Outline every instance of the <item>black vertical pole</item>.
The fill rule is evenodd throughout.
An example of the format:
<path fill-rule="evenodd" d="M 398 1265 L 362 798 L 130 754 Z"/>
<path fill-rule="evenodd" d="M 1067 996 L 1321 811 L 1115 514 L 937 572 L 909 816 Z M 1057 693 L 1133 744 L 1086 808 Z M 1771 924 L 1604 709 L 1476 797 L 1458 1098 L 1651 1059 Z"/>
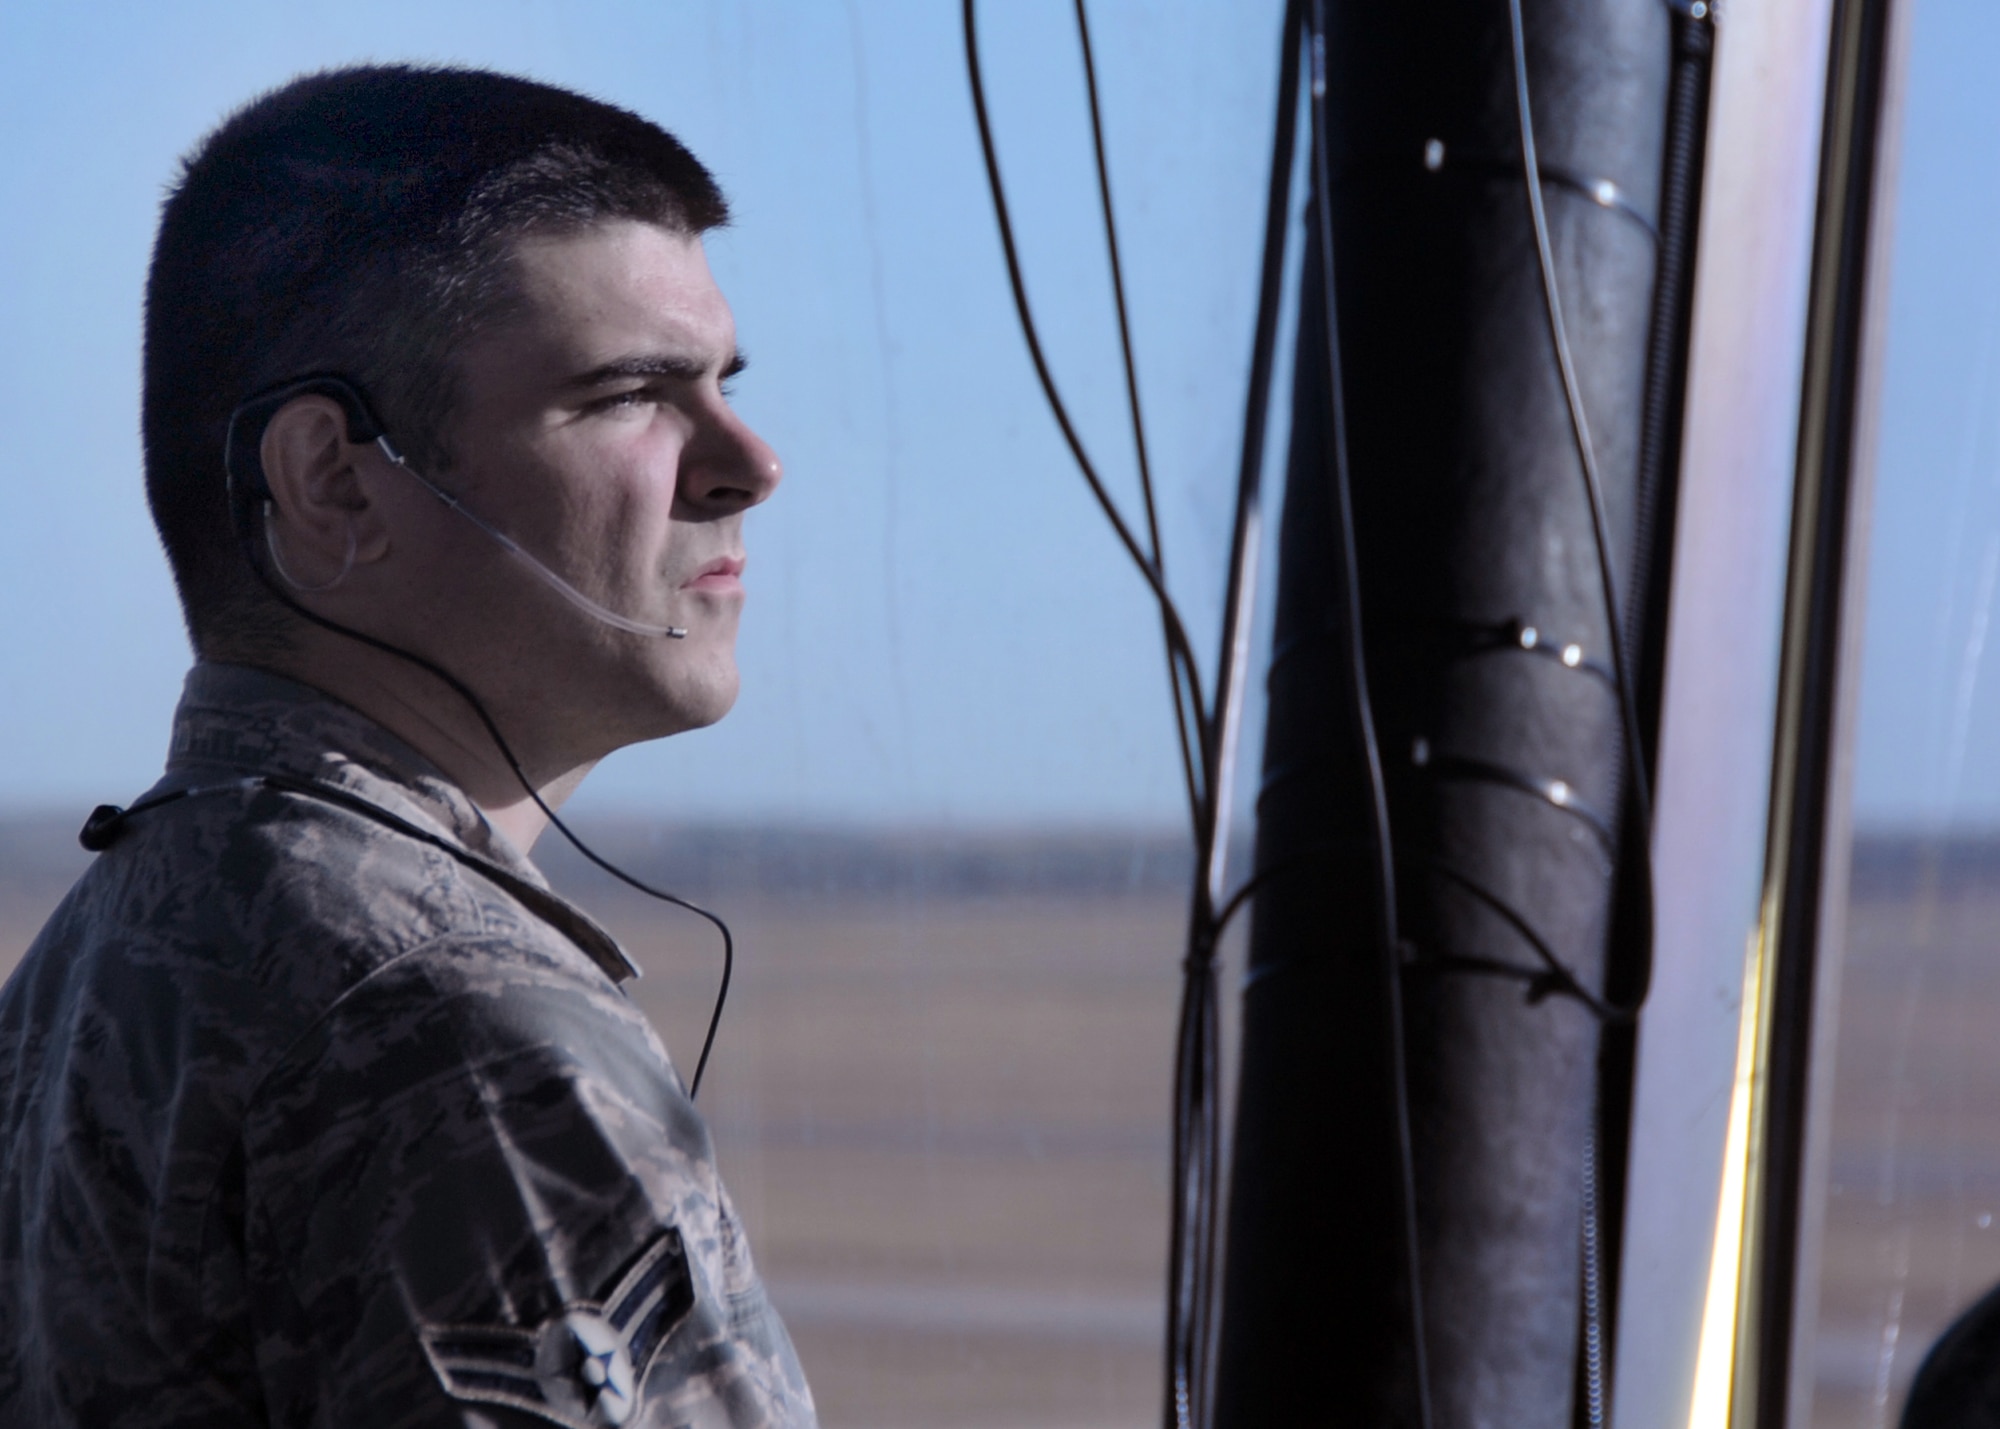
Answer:
<path fill-rule="evenodd" d="M 1413 4 L 1331 4 L 1323 37 L 1321 152 L 1332 253 L 1307 238 L 1264 775 L 1218 1370 L 1216 1423 L 1230 1429 L 1286 1424 L 1400 1424 L 1475 1425 L 1563 1426 L 1571 1421 L 1578 1362 L 1584 1157 L 1595 1092 L 1608 946 L 1620 858 L 1637 854 L 1625 823 L 1631 783 L 1597 545 L 1529 216 L 1507 0 L 1413 0 Z M 1641 511 L 1641 439 L 1653 305 L 1670 44 L 1667 8 L 1606 0 L 1526 0 L 1525 51 L 1559 297 L 1606 501 L 1622 616 L 1641 622 L 1637 541 L 1662 513 Z M 1388 800 L 1396 905 L 1385 919 L 1357 679 L 1345 655 L 1358 635 Z M 1344 526 L 1336 474 L 1343 444 L 1351 478 L 1351 526 Z M 1350 600 L 1339 553 L 1358 551 L 1358 600 Z M 1346 423 L 1333 420 L 1336 371 Z M 1414 1207 L 1416 1255 L 1403 1233 Z"/>

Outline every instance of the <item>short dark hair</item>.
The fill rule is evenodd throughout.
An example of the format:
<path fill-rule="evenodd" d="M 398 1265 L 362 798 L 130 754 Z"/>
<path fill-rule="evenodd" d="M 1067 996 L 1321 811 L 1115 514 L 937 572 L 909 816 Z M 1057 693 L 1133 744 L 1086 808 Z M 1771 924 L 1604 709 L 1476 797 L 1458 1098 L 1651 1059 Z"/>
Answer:
<path fill-rule="evenodd" d="M 146 288 L 143 430 L 148 498 L 198 652 L 215 636 L 272 637 L 285 623 L 244 562 L 227 507 L 222 452 L 230 412 L 248 396 L 301 373 L 337 371 L 358 382 L 412 461 L 444 470 L 451 457 L 441 436 L 456 399 L 453 358 L 466 337 L 506 309 L 514 241 L 528 233 L 565 232 L 624 218 L 696 235 L 727 221 L 726 201 L 709 173 L 671 134 L 633 113 L 551 86 L 481 70 L 363 65 L 308 75 L 254 100 L 227 119 L 192 150 L 164 207 Z"/>

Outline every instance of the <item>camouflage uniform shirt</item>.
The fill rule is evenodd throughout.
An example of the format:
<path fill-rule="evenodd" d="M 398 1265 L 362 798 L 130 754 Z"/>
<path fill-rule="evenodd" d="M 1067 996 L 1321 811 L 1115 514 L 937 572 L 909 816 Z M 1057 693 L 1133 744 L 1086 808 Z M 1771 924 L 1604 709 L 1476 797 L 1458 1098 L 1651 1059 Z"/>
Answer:
<path fill-rule="evenodd" d="M 426 761 L 363 716 L 302 686 L 241 666 L 197 665 L 188 679 L 159 796 L 195 791 L 134 813 L 55 913 L 0 997 L 0 1427 L 126 1426 L 812 1426 L 812 1400 L 717 1175 L 709 1137 L 652 1029 L 619 987 L 635 971 L 607 933 L 550 892 L 538 872 Z"/>

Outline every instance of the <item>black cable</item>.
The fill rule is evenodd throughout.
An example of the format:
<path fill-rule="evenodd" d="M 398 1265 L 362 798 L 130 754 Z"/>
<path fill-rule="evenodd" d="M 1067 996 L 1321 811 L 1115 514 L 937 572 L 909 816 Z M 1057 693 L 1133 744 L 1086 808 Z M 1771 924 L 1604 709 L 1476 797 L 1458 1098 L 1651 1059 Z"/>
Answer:
<path fill-rule="evenodd" d="M 1384 769 L 1370 696 L 1362 618 L 1358 554 L 1355 540 L 1342 375 L 1328 149 L 1330 137 L 1326 113 L 1326 29 L 1324 0 L 1311 0 L 1310 40 L 1314 235 L 1321 265 L 1336 541 L 1345 608 L 1342 629 L 1353 714 L 1367 775 L 1377 892 L 1378 938 L 1386 995 L 1401 1222 L 1418 1424 L 1430 1429 L 1432 1416 L 1402 992 L 1402 945 L 1399 931 L 1394 848 Z"/>
<path fill-rule="evenodd" d="M 1598 1164 L 1599 1109 L 1593 1100 L 1590 1123 L 1585 1137 L 1582 1182 L 1581 1252 L 1583 1328 L 1584 1405 L 1586 1429 L 1604 1429 L 1607 1417 L 1607 1388 L 1604 1298 L 1601 1236 L 1598 1228 L 1601 1214 Z"/>
<path fill-rule="evenodd" d="M 1100 102 L 1085 0 L 1074 0 L 1080 50 L 1084 69 L 1096 173 L 1122 360 L 1142 500 L 1153 567 L 1164 578 L 1164 545 L 1158 519 L 1155 487 L 1152 478 L 1129 317 L 1103 131 Z"/>
<path fill-rule="evenodd" d="M 1396 849 L 1397 862 L 1411 861 L 1451 883 L 1499 916 L 1534 952 L 1543 966 L 1540 970 L 1488 959 L 1459 956 L 1414 956 L 1408 965 L 1410 971 L 1441 972 L 1462 971 L 1514 978 L 1528 984 L 1528 1001 L 1538 1002 L 1549 996 L 1565 996 L 1581 1005 L 1603 1024 L 1630 1022 L 1632 1014 L 1615 1007 L 1589 991 L 1572 969 L 1557 955 L 1533 924 L 1506 900 L 1437 856 L 1399 844 Z M 1353 854 L 1356 848 L 1342 841 L 1321 840 L 1262 867 L 1223 904 L 1216 918 L 1217 938 L 1257 894 L 1282 875 L 1294 872 L 1320 858 Z"/>
<path fill-rule="evenodd" d="M 1175 1429 L 1208 1423 L 1210 1363 L 1221 1202 L 1220 1030 L 1215 959 L 1229 919 L 1247 901 L 1247 886 L 1218 911 L 1215 907 L 1234 715 L 1241 684 L 1241 625 L 1249 604 L 1250 545 L 1254 539 L 1284 267 L 1293 145 L 1297 127 L 1298 39 L 1303 19 L 1299 0 L 1290 0 L 1281 29 L 1280 68 L 1259 300 L 1251 356 L 1217 681 L 1203 751 L 1205 796 L 1196 818 L 1197 864 L 1189 927 L 1175 1070 L 1165 1412 Z M 1077 2 L 1099 177 L 1143 485 L 1150 508 L 1152 497 L 1130 344 L 1096 84 L 1083 0 Z"/>
<path fill-rule="evenodd" d="M 1216 706 L 1197 722 L 1200 796 L 1193 809 L 1196 877 L 1175 1062 L 1173 1162 L 1174 1174 L 1170 1235 L 1165 1405 L 1175 1425 L 1185 1429 L 1206 1421 L 1206 1367 L 1219 1201 L 1220 1130 L 1219 1019 L 1215 982 L 1215 956 L 1219 934 L 1208 883 L 1217 843 L 1224 710 L 1230 675 L 1226 650 L 1214 694 Z M 1164 554 L 1144 426 L 1103 133 L 1102 116 L 1085 0 L 1074 0 L 1098 185 L 1140 487 L 1155 571 L 1165 581 Z M 1180 666 L 1169 643 L 1169 666 L 1182 759 L 1193 790 L 1196 753 L 1189 748 L 1184 698 L 1202 710 L 1198 692 L 1184 691 Z"/>
<path fill-rule="evenodd" d="M 282 605 L 309 623 L 410 663 L 442 682 L 471 708 L 523 789 L 552 825 L 587 861 L 643 894 L 698 915 L 716 928 L 723 940 L 724 964 L 720 984 L 688 1094 L 691 1102 L 697 1097 L 717 1032 L 733 974 L 734 944 L 731 931 L 720 916 L 679 896 L 654 887 L 615 866 L 590 848 L 552 809 L 532 783 L 489 712 L 468 686 L 436 663 L 389 642 L 321 616 L 302 605 L 271 578 L 256 558 L 254 541 L 246 520 L 238 522 L 238 535 L 244 559 L 256 579 Z M 231 439 L 238 439 L 232 414 Z"/>
<path fill-rule="evenodd" d="M 1184 1042 L 1175 1068 L 1174 1190 L 1170 1242 L 1165 1405 L 1173 1429 L 1190 1429 L 1208 1422 L 1218 1240 L 1220 1232 L 1221 1125 L 1216 960 L 1227 925 L 1259 883 L 1255 875 L 1217 910 L 1228 767 L 1240 694 L 1243 624 L 1248 610 L 1252 544 L 1255 538 L 1279 311 L 1281 305 L 1298 101 L 1300 0 L 1289 0 L 1281 28 L 1278 97 L 1269 181 L 1263 258 L 1246 402 L 1215 700 L 1206 759 L 1213 775 L 1197 832 L 1198 854 L 1184 969 L 1182 1025 L 1199 1039 Z"/>
<path fill-rule="evenodd" d="M 1175 1065 L 1172 1194 L 1165 1407 L 1169 1425 L 1187 1429 L 1206 1423 L 1208 1362 L 1220 1195 L 1219 1019 L 1214 965 L 1222 931 L 1250 893 L 1246 886 L 1218 914 L 1211 882 L 1224 817 L 1225 737 L 1233 708 L 1237 629 L 1246 601 L 1247 549 L 1259 489 L 1283 271 L 1303 13 L 1301 0 L 1288 0 L 1282 37 L 1279 100 L 1261 290 L 1253 349 L 1223 634 L 1224 648 L 1213 705 L 1204 700 L 1190 642 L 1165 584 L 1163 559 L 1103 137 L 1102 115 L 1084 0 L 1075 3 L 1126 385 L 1151 552 L 1142 549 L 1099 480 L 1063 405 L 1039 342 L 1016 249 L 983 89 L 974 0 L 963 0 L 968 74 L 985 165 L 1018 318 L 1044 394 L 1088 486 L 1160 606 L 1197 857 Z"/>
<path fill-rule="evenodd" d="M 1143 551 L 1103 485 L 1071 421 L 1043 353 L 1021 270 L 985 98 L 978 44 L 975 0 L 962 0 L 969 83 L 988 181 L 1020 328 L 1046 399 L 1088 487 L 1155 598 L 1162 622 L 1198 869 L 1206 869 L 1214 835 L 1214 724 L 1205 703 L 1190 641 L 1165 582 L 1129 332 L 1087 26 L 1081 2 L 1077 9 L 1100 185 L 1145 507 L 1153 550 Z M 1204 1343 L 1209 1270 L 1212 1265 L 1217 1106 L 1214 1044 L 1219 1036 L 1213 991 L 1213 942 L 1204 929 L 1212 917 L 1199 876 L 1175 1058 L 1172 1215 L 1174 1245 L 1170 1254 L 1166 1413 L 1182 1429 L 1189 1429 L 1201 1413 L 1200 1345 Z"/>
<path fill-rule="evenodd" d="M 1642 934 L 1634 994 L 1624 1006 L 1634 1013 L 1644 1000 L 1650 980 L 1655 896 L 1651 854 L 1652 799 L 1639 718 L 1635 679 L 1627 647 L 1627 633 L 1622 614 L 1607 507 L 1574 360 L 1568 340 L 1542 190 L 1534 130 L 1521 0 L 1507 0 L 1516 98 L 1527 195 L 1546 310 L 1562 386 L 1583 473 L 1608 628 L 1608 645 L 1614 674 L 1631 799 L 1632 824 L 1639 836 L 1637 894 L 1642 904 L 1637 917 Z"/>
<path fill-rule="evenodd" d="M 1471 756 L 1430 751 L 1425 743 L 1419 740 L 1419 751 L 1412 763 L 1439 780 L 1465 780 L 1489 783 L 1523 792 L 1580 821 L 1592 830 L 1609 853 L 1616 848 L 1616 834 L 1608 817 L 1581 799 L 1567 781 L 1535 775 L 1496 761 Z"/>
<path fill-rule="evenodd" d="M 1706 91 L 1712 43 L 1708 22 L 1677 13 L 1670 22 L 1675 38 L 1659 212 L 1660 241 L 1641 415 L 1632 586 L 1635 612 L 1652 585 L 1654 560 L 1661 552 L 1655 524 L 1662 493 L 1671 490 L 1670 464 L 1677 451 L 1686 345 L 1693 233 L 1700 191 Z M 1626 638 L 1635 647 L 1644 640 L 1643 622 L 1634 617 Z"/>
<path fill-rule="evenodd" d="M 1210 712 L 1200 751 L 1200 802 L 1194 809 L 1196 886 L 1176 1043 L 1170 1228 L 1165 1406 L 1177 1427 L 1205 1421 L 1205 1359 L 1212 1292 L 1219 1167 L 1218 1016 L 1213 963 L 1218 936 L 1206 881 L 1217 838 L 1216 807 L 1221 793 L 1218 758 L 1226 668 L 1218 671 L 1217 710 Z M 1156 572 L 1164 579 L 1164 552 L 1149 461 L 1104 141 L 1101 110 L 1085 0 L 1074 0 L 1098 185 L 1142 499 Z M 1180 669 L 1170 654 L 1169 666 L 1183 766 L 1191 770 L 1195 756 L 1188 746 Z"/>
<path fill-rule="evenodd" d="M 1508 902 L 1459 869 L 1431 854 L 1399 848 L 1397 856 L 1419 862 L 1435 875 L 1450 882 L 1496 914 L 1530 946 L 1545 966 L 1541 973 L 1492 960 L 1456 956 L 1420 961 L 1414 966 L 1444 970 L 1463 969 L 1521 978 L 1529 984 L 1528 1000 L 1535 1003 L 1551 995 L 1564 995 L 1582 1004 L 1598 1021 L 1607 1023 L 1629 1019 L 1588 990 L 1529 921 Z"/>
<path fill-rule="evenodd" d="M 1095 161 L 1129 405 L 1143 501 L 1155 566 L 1164 577 L 1163 551 L 1145 435 L 1115 221 L 1103 135 L 1099 98 L 1085 0 L 1074 0 L 1085 75 Z"/>
<path fill-rule="evenodd" d="M 1171 660 L 1177 662 L 1191 695 L 1191 709 L 1176 712 L 1180 720 L 1192 719 L 1195 727 L 1192 748 L 1205 751 L 1209 743 L 1209 725 L 1198 668 L 1182 620 L 1154 561 L 1141 546 L 1107 491 L 1086 451 L 1063 402 L 1042 349 L 1026 290 L 1001 176 L 985 97 L 978 49 L 975 0 L 962 0 L 962 13 L 971 96 L 1006 266 L 1024 339 L 1046 399 L 1084 479 L 1121 544 L 1151 590 L 1160 610 Z M 1195 763 L 1189 761 L 1189 799 L 1194 818 L 1199 822 L 1204 793 L 1194 781 Z"/>
<path fill-rule="evenodd" d="M 1649 991 L 1653 950 L 1656 891 L 1651 849 L 1652 799 L 1626 624 L 1622 614 L 1607 510 L 1581 390 L 1567 336 L 1543 194 L 1534 129 L 1521 0 L 1508 0 L 1511 53 L 1526 189 L 1541 284 L 1559 372 L 1584 479 L 1603 594 L 1631 796 L 1629 824 L 1637 834 L 1635 893 L 1640 903 L 1636 916 L 1641 934 L 1631 997 L 1617 1007 L 1628 1016 L 1636 1013 Z M 1599 1119 L 1594 1108 L 1585 1151 L 1585 1199 L 1583 1210 L 1585 1373 L 1586 1409 L 1593 1429 L 1604 1421 L 1605 1379 L 1595 1143 Z M 1650 512 L 1642 505 L 1637 528 L 1640 570 L 1647 570 Z M 1679 254 L 1667 256 L 1677 280 Z M 1641 482 L 1658 475 L 1645 469 L 1643 448 Z M 1643 503 L 1651 494 L 1643 483 L 1639 494 Z M 1666 198 L 1686 200 L 1670 190 Z"/>
<path fill-rule="evenodd" d="M 1074 0 L 1085 77 L 1098 184 L 1140 487 L 1153 568 L 1164 583 L 1164 553 L 1141 405 L 1104 140 L 1099 99 L 1085 0 Z M 1184 694 L 1182 665 L 1173 653 L 1171 631 L 1168 635 L 1168 666 L 1184 775 L 1191 789 L 1195 784 L 1195 752 L 1190 743 L 1185 712 L 1189 698 L 1200 709 L 1199 691 Z"/>
<path fill-rule="evenodd" d="M 1177 1033 L 1174 1088 L 1173 1167 L 1164 1412 L 1169 1429 L 1193 1429 L 1206 1424 L 1206 1364 L 1214 1262 L 1219 1144 L 1217 1044 L 1219 1037 L 1214 981 L 1214 936 L 1197 918 L 1184 968 L 1185 985 Z"/>
<path fill-rule="evenodd" d="M 1202 877 L 1197 885 L 1176 1062 L 1174 1251 L 1170 1265 L 1168 1417 L 1183 1429 L 1205 1421 L 1206 1319 L 1213 1251 L 1216 1159 L 1214 957 L 1223 930 L 1274 870 L 1262 870 L 1216 910 L 1207 885 L 1208 864 L 1219 832 L 1220 686 L 1214 711 L 1204 704 L 1189 642 L 1165 584 L 1157 513 L 1146 446 L 1084 0 L 1076 1 L 1098 179 L 1150 549 L 1143 550 L 1098 477 L 1056 389 L 1033 321 L 1001 182 L 978 56 L 974 0 L 963 0 L 968 69 L 977 124 L 1017 313 L 1043 391 L 1086 482 L 1160 606 Z M 1370 796 L 1378 920 L 1388 1019 L 1403 1240 L 1418 1418 L 1425 1427 L 1432 1421 L 1402 993 L 1404 947 L 1399 929 L 1396 866 L 1383 763 L 1369 695 L 1340 362 L 1325 94 L 1325 0 L 1313 0 L 1310 24 L 1315 235 L 1322 264 L 1337 545 L 1346 606 L 1341 634 Z M 1534 146 L 1519 0 L 1509 0 L 1523 156 L 1548 316 L 1586 487 L 1609 629 L 1610 668 L 1528 640 L 1525 627 L 1512 631 L 1516 647 L 1607 677 L 1617 693 L 1635 818 L 1642 844 L 1650 837 L 1651 800 L 1602 484 L 1564 325 L 1540 187 L 1545 176 Z M 1640 959 L 1639 995 L 1630 1006 L 1612 1005 L 1590 993 L 1522 916 L 1499 898 L 1440 864 L 1435 869 L 1496 910 L 1534 948 L 1546 968 L 1539 973 L 1486 959 L 1433 959 L 1423 966 L 1524 978 L 1532 1000 L 1555 993 L 1573 997 L 1603 1021 L 1628 1020 L 1642 999 L 1650 957 L 1652 886 L 1649 849 L 1642 849 L 1645 940 Z M 1272 249 L 1267 240 L 1266 294 L 1260 310 L 1238 517 L 1255 494 L 1249 467 L 1261 452 L 1261 409 L 1275 312 Z M 1603 1411 L 1602 1324 L 1592 1218 L 1585 1227 L 1587 1390 L 1594 1418 Z M 1287 6 L 1282 95 L 1295 96 L 1298 3 Z M 1512 779 L 1555 804 L 1588 819 L 1565 783 Z M 1274 161 L 1271 222 L 1281 267 L 1284 166 Z M 1280 97 L 1279 149 L 1289 155 L 1291 106 Z M 1200 752 L 1199 777 L 1187 732 L 1192 719 Z"/>
<path fill-rule="evenodd" d="M 1649 700 L 1657 696 L 1663 623 L 1647 611 L 1664 584 L 1672 524 L 1660 516 L 1673 500 L 1684 397 L 1692 268 L 1700 199 L 1713 33 L 1712 6 L 1697 18 L 1686 4 L 1676 4 L 1672 19 L 1673 50 L 1658 223 L 1660 235 L 1642 404 L 1631 564 L 1626 638 L 1638 665 L 1636 684 Z M 1609 1303 L 1616 1299 L 1615 1265 L 1618 1254 L 1619 1165 L 1629 1131 L 1629 1099 L 1605 1101 L 1602 1088 L 1588 1143 L 1583 1227 L 1586 1429 L 1602 1429 L 1608 1408 L 1614 1322 Z M 1645 766 L 1651 771 L 1658 738 L 1658 711 L 1642 708 Z M 1636 996 L 1626 998 L 1634 1013 L 1644 998 L 1651 948 L 1645 947 Z M 1622 991 L 1620 969 L 1607 974 L 1606 992 Z M 1630 1077 L 1629 1036 L 1618 1059 Z M 1613 1221 L 1608 1228 L 1600 1224 L 1608 1207 Z"/>

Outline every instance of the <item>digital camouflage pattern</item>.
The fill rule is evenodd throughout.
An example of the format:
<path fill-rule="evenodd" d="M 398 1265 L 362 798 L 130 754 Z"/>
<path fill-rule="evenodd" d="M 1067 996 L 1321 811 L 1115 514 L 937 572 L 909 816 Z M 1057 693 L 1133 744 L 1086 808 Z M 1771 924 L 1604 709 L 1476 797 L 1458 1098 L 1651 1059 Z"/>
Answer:
<path fill-rule="evenodd" d="M 304 687 L 248 668 L 201 665 L 189 675 L 160 792 L 203 791 L 134 815 L 52 916 L 0 998 L 0 1427 L 123 1426 L 812 1426 L 812 1399 L 717 1174 L 709 1137 L 652 1029 L 618 986 L 635 972 L 610 937 L 558 897 L 457 788 L 365 717 Z M 254 783 L 253 774 L 329 787 L 446 841 L 433 847 L 328 799 Z"/>

